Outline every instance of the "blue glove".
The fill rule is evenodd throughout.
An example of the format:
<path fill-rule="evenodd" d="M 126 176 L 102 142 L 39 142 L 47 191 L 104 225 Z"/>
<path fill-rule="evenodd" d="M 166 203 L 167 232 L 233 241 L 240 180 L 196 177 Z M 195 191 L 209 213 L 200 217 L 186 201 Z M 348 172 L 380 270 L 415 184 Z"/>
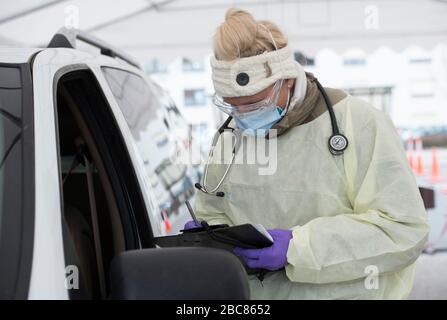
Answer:
<path fill-rule="evenodd" d="M 195 228 L 201 227 L 201 225 L 196 223 L 194 220 L 191 220 L 187 222 L 184 226 L 184 230 Z"/>
<path fill-rule="evenodd" d="M 287 253 L 289 242 L 292 238 L 292 230 L 276 229 L 272 230 L 267 230 L 274 240 L 274 244 L 269 247 L 258 249 L 246 249 L 238 247 L 235 247 L 234 252 L 236 255 L 242 257 L 249 268 L 260 268 L 272 271 L 283 268 L 287 263 Z"/>

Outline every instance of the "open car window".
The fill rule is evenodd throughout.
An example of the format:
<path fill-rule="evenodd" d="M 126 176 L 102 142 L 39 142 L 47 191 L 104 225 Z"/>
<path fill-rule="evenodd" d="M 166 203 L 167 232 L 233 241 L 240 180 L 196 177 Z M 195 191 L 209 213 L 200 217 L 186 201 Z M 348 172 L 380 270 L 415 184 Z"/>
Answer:
<path fill-rule="evenodd" d="M 173 125 L 173 115 L 177 110 L 170 105 L 166 97 L 162 95 L 157 87 L 153 87 L 137 74 L 115 68 L 103 67 L 102 71 L 125 118 L 133 139 L 144 162 L 145 174 L 150 182 L 152 190 L 158 203 L 160 217 L 164 223 L 161 227 L 164 233 L 177 233 L 183 226 L 185 219 L 189 218 L 184 201 L 195 195 L 194 183 L 198 181 L 198 174 L 195 168 L 181 158 L 189 144 L 187 132 L 179 133 L 180 125 Z M 182 117 L 176 116 L 178 121 Z"/>

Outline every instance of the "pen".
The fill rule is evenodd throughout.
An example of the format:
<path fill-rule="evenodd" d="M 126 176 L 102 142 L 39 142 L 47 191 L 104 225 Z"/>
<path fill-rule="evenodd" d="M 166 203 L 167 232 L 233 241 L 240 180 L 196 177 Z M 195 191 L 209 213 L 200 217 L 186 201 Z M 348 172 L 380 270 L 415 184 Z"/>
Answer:
<path fill-rule="evenodd" d="M 200 226 L 201 224 L 196 217 L 193 209 L 192 208 L 192 207 L 189 201 L 187 199 L 185 202 L 189 212 L 194 221 L 197 226 Z"/>

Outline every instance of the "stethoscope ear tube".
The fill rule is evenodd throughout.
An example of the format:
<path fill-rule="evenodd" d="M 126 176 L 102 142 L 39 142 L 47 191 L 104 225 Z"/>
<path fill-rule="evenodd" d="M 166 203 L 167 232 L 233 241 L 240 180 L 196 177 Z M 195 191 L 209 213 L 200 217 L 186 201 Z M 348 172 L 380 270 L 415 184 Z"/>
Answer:
<path fill-rule="evenodd" d="M 234 128 L 232 132 L 235 138 L 235 141 L 232 152 L 233 157 L 235 157 L 238 150 L 239 150 L 241 143 L 242 139 L 240 131 L 234 130 Z M 232 161 L 234 160 L 233 158 Z"/>
<path fill-rule="evenodd" d="M 216 133 L 218 133 L 218 135 L 219 135 L 225 131 L 227 129 L 229 129 L 229 124 L 233 118 L 232 116 L 229 116 L 225 121 L 218 129 Z M 232 130 L 234 130 L 233 128 Z M 217 144 L 217 141 L 216 142 Z"/>
<path fill-rule="evenodd" d="M 213 137 L 207 161 L 205 165 L 203 177 L 203 184 L 198 183 L 194 184 L 197 189 L 207 194 L 212 195 L 219 197 L 224 197 L 225 193 L 221 191 L 217 191 L 220 187 L 228 174 L 230 169 L 234 162 L 236 154 L 240 147 L 241 143 L 241 136 L 240 132 L 233 129 L 228 126 L 233 117 L 229 116 L 223 124 L 217 131 Z M 235 139 L 234 145 L 233 145 L 231 162 L 230 163 L 225 170 L 220 180 L 216 186 L 211 190 L 207 190 L 207 182 L 208 170 L 214 150 L 216 146 L 221 135 L 226 129 L 230 129 Z"/>
<path fill-rule="evenodd" d="M 242 138 L 240 131 L 228 127 L 233 117 L 229 116 L 216 132 L 213 137 L 207 161 L 205 165 L 203 179 L 203 185 L 199 183 L 194 184 L 197 189 L 207 194 L 219 197 L 224 197 L 225 193 L 221 191 L 217 191 L 220 187 L 228 174 L 230 169 L 234 162 L 236 154 L 240 147 Z M 222 133 L 229 128 L 235 139 L 233 147 L 231 161 L 225 170 L 218 184 L 211 190 L 207 190 L 207 183 L 208 167 L 212 157 L 215 148 Z M 318 89 L 322 95 L 328 110 L 330 117 L 332 129 L 332 134 L 328 140 L 328 146 L 329 150 L 332 155 L 342 155 L 348 146 L 348 141 L 347 137 L 340 133 L 333 108 L 331 102 L 324 89 L 316 78 L 314 80 Z"/>

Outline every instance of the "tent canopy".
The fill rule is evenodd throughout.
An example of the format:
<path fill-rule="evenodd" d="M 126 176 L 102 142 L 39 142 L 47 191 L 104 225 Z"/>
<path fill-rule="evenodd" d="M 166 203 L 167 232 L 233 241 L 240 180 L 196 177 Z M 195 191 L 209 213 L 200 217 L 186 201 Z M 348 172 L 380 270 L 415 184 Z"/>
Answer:
<path fill-rule="evenodd" d="M 205 0 L 128 0 L 124 1 L 90 0 L 43 0 L 35 1 L 17 0 L 3 5 L 0 15 L 0 45 L 45 46 L 57 30 L 64 25 L 78 27 L 128 52 L 141 61 L 146 61 L 151 58 L 168 59 L 181 56 L 192 56 L 209 54 L 211 50 L 211 40 L 215 27 L 223 21 L 226 9 L 232 6 L 237 6 L 251 11 L 257 19 L 269 19 L 277 23 L 288 36 L 292 46 L 310 56 L 325 48 L 329 48 L 340 51 L 356 48 L 369 52 L 384 45 L 398 51 L 414 45 L 429 49 L 439 43 L 447 43 L 447 0 L 377 0 L 373 2 L 360 0 L 243 0 L 239 1 Z"/>

